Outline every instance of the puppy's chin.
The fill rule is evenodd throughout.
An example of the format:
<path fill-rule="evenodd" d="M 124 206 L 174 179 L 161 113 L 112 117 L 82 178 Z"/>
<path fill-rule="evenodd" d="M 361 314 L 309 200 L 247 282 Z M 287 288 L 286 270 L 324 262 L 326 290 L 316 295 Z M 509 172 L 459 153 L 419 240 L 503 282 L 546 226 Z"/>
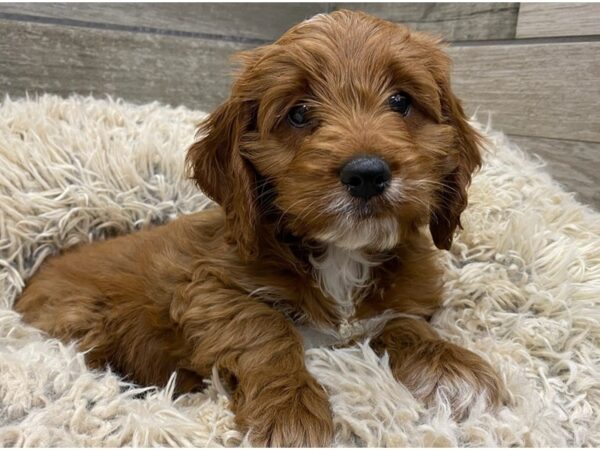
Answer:
<path fill-rule="evenodd" d="M 387 217 L 385 218 L 367 218 L 363 219 L 343 218 L 337 219 L 335 224 L 317 235 L 316 239 L 322 243 L 335 245 L 335 246 L 349 250 L 360 250 L 385 251 L 393 248 L 398 244 L 400 236 L 398 221 L 394 218 Z"/>

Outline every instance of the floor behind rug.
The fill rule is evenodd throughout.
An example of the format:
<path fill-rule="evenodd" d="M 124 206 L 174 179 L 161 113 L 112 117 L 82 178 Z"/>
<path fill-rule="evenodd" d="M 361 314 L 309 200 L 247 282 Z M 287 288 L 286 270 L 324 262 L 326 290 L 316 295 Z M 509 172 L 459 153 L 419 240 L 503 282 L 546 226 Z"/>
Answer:
<path fill-rule="evenodd" d="M 135 390 L 109 372 L 87 371 L 81 354 L 21 323 L 11 306 L 28 278 L 48 255 L 75 244 L 122 233 L 204 207 L 208 202 L 182 174 L 184 151 L 193 138 L 195 124 L 204 114 L 182 108 L 174 109 L 155 104 L 136 106 L 119 101 L 74 97 L 68 99 L 46 96 L 35 99 L 3 101 L 0 113 L 0 446 L 233 446 L 247 443 L 235 427 L 226 394 L 215 378 L 205 392 L 172 399 L 170 390 Z M 452 420 L 443 399 L 432 409 L 424 409 L 391 375 L 386 359 L 380 359 L 365 345 L 339 350 L 313 349 L 306 352 L 309 369 L 329 393 L 336 423 L 336 446 L 600 446 L 600 214 L 576 202 L 545 173 L 540 163 L 527 158 L 498 132 L 486 130 L 489 139 L 483 168 L 475 177 L 470 192 L 470 205 L 463 217 L 464 229 L 444 257 L 448 269 L 446 305 L 432 320 L 442 335 L 482 355 L 497 368 L 511 393 L 511 403 L 494 414 L 476 410 L 460 424 Z"/>

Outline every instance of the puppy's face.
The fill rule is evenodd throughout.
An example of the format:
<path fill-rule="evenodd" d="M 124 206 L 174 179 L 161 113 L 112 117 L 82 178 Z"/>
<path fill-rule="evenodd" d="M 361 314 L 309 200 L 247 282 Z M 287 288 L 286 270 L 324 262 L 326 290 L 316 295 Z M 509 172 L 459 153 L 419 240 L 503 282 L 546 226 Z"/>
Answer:
<path fill-rule="evenodd" d="M 436 40 L 394 24 L 359 13 L 341 11 L 333 14 L 317 16 L 294 27 L 273 44 L 241 55 L 245 62 L 245 68 L 235 83 L 229 100 L 219 108 L 203 126 L 204 137 L 190 149 L 188 157 L 199 185 L 225 208 L 231 226 L 236 229 L 241 244 L 246 233 L 252 242 L 252 230 L 260 220 L 261 210 L 277 211 L 281 223 L 295 235 L 351 249 L 366 248 L 380 251 L 391 248 L 420 226 L 429 223 L 435 243 L 442 248 L 447 248 L 466 202 L 465 192 L 471 173 L 480 162 L 476 135 L 466 122 L 464 114 L 449 85 L 449 60 L 440 49 Z"/>

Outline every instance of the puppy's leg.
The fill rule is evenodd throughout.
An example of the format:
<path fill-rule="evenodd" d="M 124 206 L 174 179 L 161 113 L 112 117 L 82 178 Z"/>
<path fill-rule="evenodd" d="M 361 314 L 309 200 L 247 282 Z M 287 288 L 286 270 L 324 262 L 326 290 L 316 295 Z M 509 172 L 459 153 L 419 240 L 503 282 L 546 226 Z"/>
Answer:
<path fill-rule="evenodd" d="M 441 339 L 429 324 L 424 320 L 401 318 L 389 322 L 383 332 L 371 344 L 378 353 L 389 352 L 391 366 L 396 378 L 400 381 L 418 398 L 428 404 L 435 400 L 436 394 L 444 395 L 450 401 L 455 418 L 464 417 L 481 396 L 488 406 L 494 407 L 500 404 L 503 390 L 502 383 L 490 365 L 477 355 L 470 351 Z"/>
<path fill-rule="evenodd" d="M 181 325 L 187 339 L 192 345 L 191 365 L 200 373 L 207 373 L 213 365 L 233 376 L 237 383 L 233 396 L 233 407 L 239 426 L 250 430 L 253 444 L 263 446 L 326 446 L 331 444 L 333 426 L 328 399 L 325 392 L 308 372 L 304 363 L 304 354 L 301 337 L 290 322 L 279 312 L 234 290 L 220 287 L 216 281 L 203 283 L 190 291 L 189 303 L 178 310 L 176 306 L 172 311 L 173 318 Z"/>

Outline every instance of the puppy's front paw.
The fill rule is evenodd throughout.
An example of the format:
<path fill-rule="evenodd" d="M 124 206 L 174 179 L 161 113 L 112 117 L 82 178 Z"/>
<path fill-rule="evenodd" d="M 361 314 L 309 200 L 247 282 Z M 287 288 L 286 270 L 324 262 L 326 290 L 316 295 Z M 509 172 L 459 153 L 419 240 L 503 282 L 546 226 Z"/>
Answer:
<path fill-rule="evenodd" d="M 312 379 L 307 379 L 305 383 L 294 387 L 281 385 L 276 389 L 271 388 L 266 389 L 256 398 L 239 409 L 236 416 L 239 423 L 245 428 L 250 428 L 250 440 L 254 446 L 269 447 L 325 447 L 330 446 L 333 438 L 333 422 L 329 402 L 326 394 L 319 384 Z"/>
<path fill-rule="evenodd" d="M 452 407 L 453 415 L 456 419 L 464 418 L 475 404 L 482 401 L 489 408 L 494 408 L 500 405 L 505 396 L 503 384 L 490 365 L 475 353 L 450 343 L 441 340 L 426 342 L 394 368 L 397 376 L 409 389 L 415 396 L 429 405 L 433 404 L 439 397 L 446 399 Z"/>

